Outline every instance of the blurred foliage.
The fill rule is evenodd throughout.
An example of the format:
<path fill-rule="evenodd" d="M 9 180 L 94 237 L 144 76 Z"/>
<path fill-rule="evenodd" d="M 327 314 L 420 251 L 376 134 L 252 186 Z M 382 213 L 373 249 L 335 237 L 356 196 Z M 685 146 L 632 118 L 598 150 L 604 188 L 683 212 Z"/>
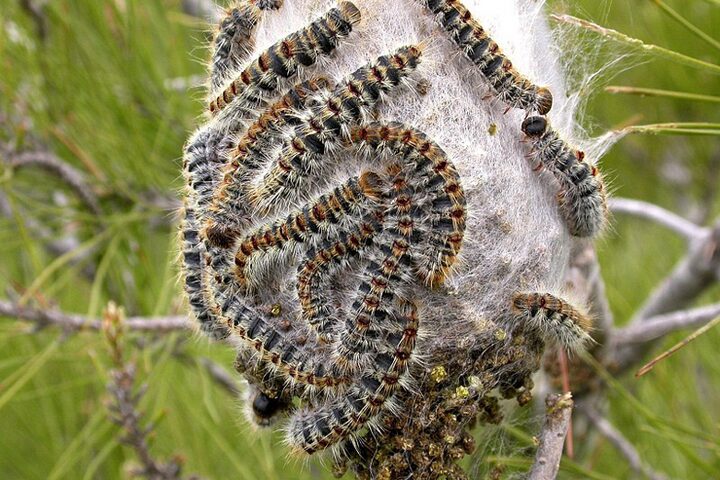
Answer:
<path fill-rule="evenodd" d="M 202 21 L 182 13 L 180 0 L 56 0 L 46 3 L 44 24 L 22 9 L 20 1 L 4 0 L 0 17 L 0 142 L 22 149 L 43 145 L 86 174 L 101 199 L 104 216 L 90 215 L 71 193 L 65 193 L 57 178 L 37 170 L 0 170 L 0 191 L 16 214 L 0 223 L 0 283 L 4 293 L 42 305 L 54 304 L 68 311 L 97 316 L 110 299 L 124 306 L 130 315 L 160 315 L 183 311 L 176 277 L 175 214 L 167 207 L 180 187 L 180 151 L 201 110 L 202 89 L 192 85 L 194 76 L 203 74 L 207 29 Z M 133 452 L 119 444 L 117 427 L 107 420 L 105 387 L 110 361 L 101 335 L 86 332 L 66 338 L 51 328 L 30 336 L 26 325 L 4 320 L 0 321 L 0 471 L 5 479 L 122 478 Z M 151 450 L 159 457 L 182 454 L 186 470 L 209 478 L 274 479 L 330 478 L 318 464 L 287 456 L 278 437 L 252 433 L 239 412 L 239 402 L 214 384 L 197 359 L 206 356 L 231 366 L 233 354 L 229 348 L 178 333 L 161 337 L 145 336 L 136 339 L 140 378 L 151 386 L 141 405 L 148 417 L 159 421 Z M 611 384 L 610 399 L 612 418 L 649 464 L 674 478 L 720 478 L 720 448 L 716 402 L 720 395 L 720 364 L 714 358 L 720 332 L 711 332 L 643 378 Z M 602 161 L 617 195 L 651 201 L 703 223 L 719 213 L 720 147 L 717 137 L 628 135 Z M 609 296 L 618 323 L 624 323 L 685 250 L 682 242 L 671 233 L 633 219 L 619 218 L 598 245 Z M 652 1 L 618 2 L 585 0 L 550 4 L 554 12 L 569 12 L 641 39 L 717 64 L 719 49 L 685 29 Z M 587 106 L 588 125 L 593 133 L 631 124 L 669 122 L 720 122 L 716 103 L 606 93 L 598 89 Z M 631 56 L 612 84 L 720 95 L 720 76 L 648 57 Z M 626 478 L 631 475 L 625 460 L 604 440 L 592 452 L 581 448 L 575 464 L 563 467 L 563 478 L 581 478 L 593 470 L 598 478 Z M 527 412 L 505 429 L 484 434 L 492 440 L 486 453 L 514 458 L 520 467 L 535 422 L 527 423 Z M 716 1 L 666 2 L 704 32 L 717 33 L 720 9 Z M 588 33 L 588 49 L 604 51 L 609 59 L 622 50 Z M 46 247 L 49 242 L 78 239 L 71 253 L 56 258 Z M 190 79 L 190 88 L 174 88 L 173 79 Z M 32 226 L 38 222 L 50 230 L 44 238 Z M 717 287 L 702 300 L 720 299 Z M 683 336 L 679 334 L 665 340 L 669 346 Z M 178 350 L 191 360 L 178 360 Z"/>

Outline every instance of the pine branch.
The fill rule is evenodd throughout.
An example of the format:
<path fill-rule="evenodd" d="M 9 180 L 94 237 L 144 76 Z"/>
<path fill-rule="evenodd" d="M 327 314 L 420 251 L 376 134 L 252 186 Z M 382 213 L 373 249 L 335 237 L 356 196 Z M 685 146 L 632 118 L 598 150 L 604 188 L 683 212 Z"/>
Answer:
<path fill-rule="evenodd" d="M 545 422 L 539 437 L 539 444 L 534 463 L 528 476 L 528 480 L 551 480 L 556 478 L 562 455 L 565 437 L 568 431 L 573 404 L 572 395 L 569 393 L 550 395 L 546 398 L 546 415 Z"/>
<path fill-rule="evenodd" d="M 654 204 L 647 202 L 638 200 L 622 198 L 613 198 L 609 200 L 609 207 L 613 212 L 631 215 L 651 221 L 668 228 L 683 236 L 688 240 L 695 240 L 703 237 L 708 230 L 699 226 L 690 221 L 683 218 L 676 214 Z"/>
<path fill-rule="evenodd" d="M 102 215 L 102 210 L 99 204 L 97 196 L 80 171 L 63 161 L 54 154 L 48 151 L 40 150 L 35 151 L 17 152 L 6 152 L 7 162 L 12 169 L 20 169 L 30 167 L 38 167 L 56 176 L 70 187 L 74 191 L 89 210 L 98 215 Z"/>
<path fill-rule="evenodd" d="M 39 328 L 50 326 L 57 326 L 68 332 L 74 332 L 84 330 L 103 330 L 101 319 L 63 312 L 55 309 L 46 309 L 24 306 L 4 300 L 0 300 L 0 316 L 33 322 Z M 192 328 L 192 323 L 185 316 L 167 316 L 165 317 L 130 317 L 123 321 L 126 329 L 133 331 L 162 332 L 181 330 L 187 330 Z"/>
<path fill-rule="evenodd" d="M 111 395 L 113 402 L 108 407 L 111 413 L 112 420 L 122 428 L 124 433 L 120 440 L 124 444 L 132 448 L 139 459 L 140 465 L 131 471 L 131 475 L 152 480 L 178 480 L 183 478 L 181 474 L 182 466 L 180 459 L 176 457 L 164 462 L 156 460 L 151 453 L 148 439 L 153 430 L 152 422 L 144 422 L 144 413 L 139 409 L 138 405 L 147 388 L 147 384 L 135 389 L 136 369 L 134 362 L 125 360 L 123 340 L 126 324 L 121 310 L 111 303 L 103 314 L 102 330 L 107 340 L 112 360 L 115 368 L 110 372 L 111 381 L 108 385 L 108 391 Z M 198 478 L 194 476 L 189 478 Z"/>
<path fill-rule="evenodd" d="M 639 344 L 659 339 L 667 335 L 678 331 L 702 326 L 720 315 L 720 303 L 714 304 L 693 309 L 676 311 L 671 313 L 652 317 L 643 322 L 614 330 L 612 335 L 617 346 Z"/>

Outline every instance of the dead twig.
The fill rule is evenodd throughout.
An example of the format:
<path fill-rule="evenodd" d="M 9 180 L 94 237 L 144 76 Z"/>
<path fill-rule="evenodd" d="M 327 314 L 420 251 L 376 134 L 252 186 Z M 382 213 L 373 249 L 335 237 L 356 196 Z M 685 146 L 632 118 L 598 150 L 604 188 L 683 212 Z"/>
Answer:
<path fill-rule="evenodd" d="M 194 365 L 198 364 L 203 367 L 210 378 L 214 382 L 224 390 L 233 396 L 238 396 L 241 392 L 241 388 L 239 383 L 231 373 L 221 365 L 207 357 L 203 357 L 197 358 L 188 354 L 180 348 L 173 352 L 173 356 L 179 360 L 189 365 Z"/>
<path fill-rule="evenodd" d="M 9 153 L 7 159 L 9 166 L 15 169 L 19 169 L 27 167 L 36 167 L 41 168 L 55 175 L 75 191 L 82 202 L 94 213 L 98 215 L 103 213 L 95 193 L 81 172 L 63 161 L 51 152 L 39 150 L 40 151 L 33 151 Z"/>
<path fill-rule="evenodd" d="M 133 468 L 130 475 L 156 480 L 181 479 L 181 462 L 176 458 L 166 462 L 160 462 L 154 459 L 149 450 L 148 435 L 153 431 L 152 423 L 143 425 L 143 413 L 138 409 L 138 405 L 147 388 L 146 384 L 135 389 L 136 371 L 134 363 L 126 361 L 123 346 L 123 336 L 125 329 L 122 311 L 111 303 L 103 313 L 102 328 L 108 343 L 113 364 L 115 368 L 110 372 L 111 382 L 107 385 L 113 401 L 108 407 L 111 413 L 113 421 L 121 427 L 125 432 L 120 441 L 134 450 L 140 462 L 140 466 Z"/>
<path fill-rule="evenodd" d="M 539 444 L 534 463 L 528 476 L 528 480 L 551 480 L 556 478 L 561 460 L 564 442 L 569 426 L 573 404 L 572 395 L 568 392 L 563 394 L 550 394 L 546 399 L 546 415 L 545 422 L 539 437 Z"/>
<path fill-rule="evenodd" d="M 608 349 L 605 362 L 613 372 L 618 373 L 631 368 L 653 347 L 655 339 L 661 338 L 665 334 L 675 330 L 699 325 L 712 319 L 717 314 L 707 317 L 703 315 L 687 317 L 685 313 L 679 312 L 676 317 L 660 317 L 685 307 L 690 304 L 720 278 L 720 221 L 710 229 L 706 230 L 702 237 L 691 242 L 688 247 L 689 251 L 673 270 L 653 292 L 643 306 L 634 316 L 625 328 L 617 332 L 617 336 L 611 339 L 612 347 Z M 641 343 L 638 342 L 643 336 L 647 339 Z"/>
<path fill-rule="evenodd" d="M 33 322 L 39 328 L 50 326 L 56 326 L 70 332 L 85 330 L 103 330 L 102 319 L 67 313 L 53 309 L 45 309 L 23 306 L 4 300 L 0 300 L 0 316 Z M 123 324 L 126 329 L 132 331 L 163 332 L 192 329 L 192 323 L 185 316 L 168 316 L 164 317 L 130 317 L 124 320 Z"/>
<path fill-rule="evenodd" d="M 617 329 L 612 334 L 615 343 L 618 347 L 626 345 L 643 343 L 658 339 L 677 331 L 701 326 L 712 320 L 716 317 L 720 315 L 720 303 L 718 303 L 693 309 L 677 311 L 669 314 L 655 316 L 641 323 Z"/>
<path fill-rule="evenodd" d="M 638 200 L 622 198 L 613 198 L 609 200 L 609 209 L 615 213 L 621 213 L 631 215 L 649 220 L 666 227 L 678 233 L 687 239 L 692 240 L 700 238 L 708 231 L 705 228 L 701 227 L 690 221 L 683 218 L 676 214 L 654 204 L 647 202 Z"/>
<path fill-rule="evenodd" d="M 691 244 L 688 253 L 662 283 L 658 286 L 644 305 L 630 322 L 634 324 L 644 321 L 653 316 L 670 312 L 686 306 L 707 288 L 716 281 L 720 270 L 720 221 L 710 230 L 706 230 L 701 238 Z"/>
<path fill-rule="evenodd" d="M 241 393 L 240 386 L 236 380 L 225 368 L 208 358 L 203 357 L 199 359 L 200 366 L 201 364 L 212 380 L 226 391 L 235 397 Z"/>

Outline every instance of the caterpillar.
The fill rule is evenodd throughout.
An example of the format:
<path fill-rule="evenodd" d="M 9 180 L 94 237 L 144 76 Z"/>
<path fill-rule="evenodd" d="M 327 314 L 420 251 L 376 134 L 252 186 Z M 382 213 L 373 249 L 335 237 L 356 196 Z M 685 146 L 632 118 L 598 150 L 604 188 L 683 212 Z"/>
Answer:
<path fill-rule="evenodd" d="M 551 173 L 558 181 L 560 185 L 559 201 L 561 209 L 570 233 L 575 236 L 584 237 L 592 237 L 602 230 L 607 220 L 608 212 L 605 187 L 598 169 L 586 161 L 584 153 L 572 147 L 552 128 L 544 117 L 533 116 L 525 119 L 521 128 L 529 140 L 531 148 L 530 156 Z"/>
<path fill-rule="evenodd" d="M 536 85 L 516 70 L 512 63 L 462 3 L 458 0 L 417 0 L 435 15 L 437 23 L 449 34 L 450 38 L 486 79 L 498 98 L 510 108 L 518 108 L 529 112 L 536 111 L 543 116 L 551 110 L 553 101 L 552 94 L 548 88 Z"/>
<path fill-rule="evenodd" d="M 379 222 L 371 220 L 361 223 L 357 229 L 348 233 L 341 232 L 339 240 L 334 242 L 327 242 L 318 249 L 309 250 L 299 268 L 297 276 L 297 291 L 303 318 L 317 333 L 322 341 L 330 344 L 333 340 L 333 323 L 330 318 L 337 311 L 331 308 L 329 299 L 326 293 L 332 286 L 330 282 L 332 274 L 337 272 L 349 262 L 372 244 L 373 237 L 380 226 Z"/>
<path fill-rule="evenodd" d="M 592 342 L 592 338 L 588 333 L 592 327 L 592 322 L 589 316 L 584 312 L 565 301 L 549 293 L 515 293 L 512 298 L 512 309 L 522 322 L 523 327 L 527 330 L 537 332 L 541 338 L 561 346 L 569 352 L 579 352 L 584 350 L 588 344 Z"/>
<path fill-rule="evenodd" d="M 392 402 L 393 395 L 401 386 L 402 378 L 406 374 L 415 346 L 419 324 L 417 306 L 410 301 L 400 308 L 398 315 L 401 319 L 404 329 L 381 340 L 391 348 L 374 356 L 372 363 L 341 396 L 334 398 L 313 410 L 303 410 L 292 417 L 287 428 L 287 441 L 294 448 L 310 454 L 335 444 L 351 436 L 367 424 Z"/>
<path fill-rule="evenodd" d="M 312 238 L 326 234 L 331 227 L 366 210 L 374 205 L 380 194 L 379 190 L 380 178 L 372 172 L 365 172 L 358 178 L 354 178 L 336 188 L 328 194 L 322 196 L 316 201 L 297 212 L 290 214 L 286 219 L 271 226 L 265 226 L 247 235 L 240 243 L 234 259 L 236 281 L 242 287 L 246 286 L 248 280 L 245 269 L 252 255 L 257 252 L 288 248 L 288 245 L 305 243 Z"/>
<path fill-rule="evenodd" d="M 330 81 L 324 77 L 317 77 L 296 85 L 280 99 L 268 107 L 241 137 L 232 151 L 221 175 L 222 180 L 210 200 L 211 204 L 205 226 L 204 234 L 211 245 L 223 248 L 230 248 L 243 223 L 240 219 L 247 216 L 247 211 L 240 202 L 228 201 L 240 197 L 247 187 L 249 180 L 261 165 L 265 157 L 264 150 L 279 138 L 281 128 L 287 124 L 293 123 L 299 110 L 305 107 L 312 94 L 329 87 Z"/>
<path fill-rule="evenodd" d="M 413 228 L 430 240 L 431 248 L 422 247 L 414 249 L 411 256 L 414 260 L 417 275 L 423 283 L 432 287 L 442 284 L 456 260 L 462 242 L 467 214 L 465 197 L 457 172 L 445 153 L 438 145 L 426 137 L 423 133 L 397 122 L 385 123 L 372 123 L 367 126 L 354 128 L 351 132 L 352 141 L 356 144 L 378 153 L 384 152 L 393 156 L 395 160 L 402 159 L 404 164 L 411 170 L 412 182 L 397 176 L 396 181 L 404 184 L 395 184 L 396 188 L 404 187 L 408 184 L 414 185 L 414 194 L 418 199 L 412 209 L 406 207 L 408 214 L 399 221 L 399 228 L 405 230 Z M 429 225 L 425 226 L 423 222 L 428 220 Z"/>
<path fill-rule="evenodd" d="M 337 47 L 341 39 L 349 35 L 353 28 L 360 20 L 360 13 L 356 6 L 350 2 L 342 2 L 339 7 L 329 10 L 326 14 L 309 25 L 273 45 L 262 53 L 252 62 L 218 95 L 209 103 L 209 110 L 212 115 L 216 115 L 235 99 L 239 98 L 240 106 L 251 105 L 263 98 L 263 92 L 278 89 L 278 79 L 286 79 L 295 75 L 300 67 L 307 67 L 316 63 L 320 57 L 330 55 Z"/>
<path fill-rule="evenodd" d="M 317 177 L 322 171 L 327 162 L 324 158 L 341 138 L 343 130 L 359 123 L 365 118 L 370 108 L 377 104 L 381 97 L 400 85 L 401 81 L 415 70 L 420 61 L 422 50 L 417 46 L 400 47 L 394 54 L 380 57 L 373 63 L 357 70 L 338 86 L 326 100 L 313 110 L 311 116 L 296 127 L 292 137 L 286 141 L 282 153 L 275 161 L 270 170 L 250 195 L 252 203 L 267 215 L 285 201 L 293 200 L 309 177 Z"/>

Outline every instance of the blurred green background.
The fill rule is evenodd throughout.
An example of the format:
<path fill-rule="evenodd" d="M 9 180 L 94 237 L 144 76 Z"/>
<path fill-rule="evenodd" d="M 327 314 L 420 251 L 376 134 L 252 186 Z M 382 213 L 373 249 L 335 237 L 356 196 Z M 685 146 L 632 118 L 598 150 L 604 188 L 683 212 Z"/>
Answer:
<path fill-rule="evenodd" d="M 180 158 L 183 143 L 202 111 L 202 90 L 171 81 L 203 74 L 207 26 L 200 20 L 184 13 L 180 0 L 50 0 L 40 21 L 21 7 L 22 1 L 3 0 L 0 10 L 0 142 L 23 149 L 44 146 L 86 174 L 99 193 L 104 215 L 90 214 L 56 177 L 35 169 L 12 170 L 0 162 L 0 190 L 13 214 L 0 220 L 0 278 L 3 297 L 24 296 L 43 306 L 54 304 L 67 311 L 98 316 L 110 299 L 123 306 L 130 315 L 161 315 L 183 312 L 176 270 L 176 216 L 167 206 L 181 189 Z M 118 441 L 118 427 L 108 421 L 106 385 L 111 362 L 102 335 L 90 331 L 65 337 L 55 328 L 28 335 L 29 324 L 0 319 L 0 476 L 4 479 L 123 478 L 135 454 Z M 151 386 L 141 405 L 148 418 L 158 421 L 151 448 L 156 457 L 183 456 L 186 471 L 210 478 L 265 479 L 331 478 L 318 463 L 287 457 L 279 436 L 254 433 L 242 420 L 239 402 L 210 380 L 199 359 L 206 356 L 229 368 L 234 357 L 230 348 L 181 333 L 130 337 L 127 347 L 138 357 L 139 380 Z M 720 333 L 711 331 L 642 379 L 625 378 L 609 392 L 611 418 L 649 464 L 673 478 L 720 478 L 720 363 L 715 359 Z M 617 196 L 649 200 L 704 224 L 719 213 L 720 143 L 717 136 L 630 136 L 622 140 L 602 161 Z M 651 224 L 619 216 L 597 245 L 611 304 L 619 324 L 625 321 L 684 252 L 683 240 Z M 586 0 L 549 3 L 551 11 L 573 13 L 639 38 L 711 62 L 720 62 L 720 50 L 691 35 L 650 1 L 616 2 Z M 598 89 L 587 107 L 587 125 L 594 134 L 621 125 L 675 121 L 720 122 L 718 103 L 613 95 Z M 720 76 L 649 57 L 633 57 L 610 83 L 720 95 Z M 578 465 L 600 478 L 632 478 L 627 462 L 603 439 L 562 470 L 562 478 L 585 478 Z M 720 6 L 716 0 L 667 1 L 701 29 L 718 34 Z M 523 456 L 523 442 L 510 442 L 508 432 L 492 432 L 494 454 Z M 57 257 L 46 246 L 72 238 L 79 242 L 68 254 Z M 720 287 L 706 293 L 703 302 L 720 300 Z M 537 424 L 518 421 L 514 427 L 533 433 Z M 666 348 L 684 336 L 680 333 L 662 341 Z M 611 56 L 621 50 L 597 41 Z M 46 225 L 46 239 L 31 226 Z"/>

